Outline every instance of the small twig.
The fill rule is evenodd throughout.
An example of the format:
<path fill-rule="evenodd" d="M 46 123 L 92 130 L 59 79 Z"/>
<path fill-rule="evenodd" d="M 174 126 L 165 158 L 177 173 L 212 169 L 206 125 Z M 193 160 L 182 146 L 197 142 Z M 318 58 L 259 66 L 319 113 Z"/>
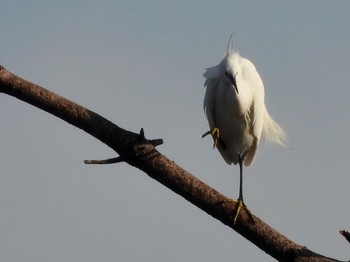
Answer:
<path fill-rule="evenodd" d="M 159 145 L 163 144 L 163 140 L 161 139 L 151 139 L 153 140 L 149 140 L 147 141 L 155 147 Z"/>
<path fill-rule="evenodd" d="M 350 233 L 348 231 L 344 230 L 340 230 L 340 234 L 344 236 L 346 240 L 350 243 Z"/>
<path fill-rule="evenodd" d="M 140 142 L 141 141 L 145 140 L 144 130 L 142 127 L 140 130 L 139 137 Z"/>
<path fill-rule="evenodd" d="M 124 161 L 122 157 L 115 157 L 117 158 L 113 158 L 104 160 L 84 160 L 84 163 L 87 164 L 108 164 L 119 163 Z"/>
<path fill-rule="evenodd" d="M 111 164 L 123 162 L 126 161 L 120 156 L 118 157 L 109 159 L 101 160 L 84 160 L 84 163 L 87 164 Z M 138 139 L 139 143 L 145 142 L 150 144 L 154 146 L 155 147 L 164 143 L 162 139 L 155 139 L 149 140 L 145 139 L 144 132 L 143 128 L 141 128 Z"/>
<path fill-rule="evenodd" d="M 138 137 L 139 142 L 141 142 L 148 141 L 146 142 L 154 146 L 155 147 L 159 145 L 163 144 L 163 139 L 153 139 L 149 140 L 145 138 L 144 131 L 144 130 L 142 127 L 139 134 L 139 139 Z"/>

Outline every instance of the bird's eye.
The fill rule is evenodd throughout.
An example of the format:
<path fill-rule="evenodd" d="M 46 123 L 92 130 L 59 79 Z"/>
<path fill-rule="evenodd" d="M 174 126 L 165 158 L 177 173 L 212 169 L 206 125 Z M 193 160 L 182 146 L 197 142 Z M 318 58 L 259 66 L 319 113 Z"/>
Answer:
<path fill-rule="evenodd" d="M 233 77 L 232 73 L 231 73 L 227 71 L 226 70 L 225 75 L 230 79 L 234 78 Z"/>
<path fill-rule="evenodd" d="M 235 82 L 235 77 L 237 74 L 235 76 L 230 72 L 226 71 L 225 74 L 228 79 L 232 82 Z"/>
<path fill-rule="evenodd" d="M 225 74 L 229 79 L 236 78 L 236 77 L 238 73 L 237 71 L 237 73 L 233 75 L 234 74 L 228 71 L 225 71 Z"/>

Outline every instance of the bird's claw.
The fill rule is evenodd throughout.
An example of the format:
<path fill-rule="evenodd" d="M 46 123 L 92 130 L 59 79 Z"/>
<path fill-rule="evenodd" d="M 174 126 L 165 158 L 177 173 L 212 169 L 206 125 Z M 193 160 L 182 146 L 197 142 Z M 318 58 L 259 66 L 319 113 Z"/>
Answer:
<path fill-rule="evenodd" d="M 211 134 L 211 130 L 208 131 L 202 135 L 202 138 L 206 137 L 207 135 Z"/>
<path fill-rule="evenodd" d="M 244 209 L 252 221 L 254 223 L 255 223 L 255 219 L 253 214 L 251 212 L 247 207 L 243 201 L 243 199 L 238 199 L 236 200 L 230 199 L 229 202 L 235 202 L 236 204 L 236 205 L 233 216 L 233 224 L 235 225 L 239 214 L 242 208 Z"/>
<path fill-rule="evenodd" d="M 202 139 L 203 138 L 208 135 L 211 134 L 211 137 L 212 135 L 214 141 L 213 148 L 217 147 L 218 142 L 220 138 L 220 133 L 219 128 L 215 128 L 217 127 L 213 128 L 213 129 L 208 131 L 202 135 Z"/>

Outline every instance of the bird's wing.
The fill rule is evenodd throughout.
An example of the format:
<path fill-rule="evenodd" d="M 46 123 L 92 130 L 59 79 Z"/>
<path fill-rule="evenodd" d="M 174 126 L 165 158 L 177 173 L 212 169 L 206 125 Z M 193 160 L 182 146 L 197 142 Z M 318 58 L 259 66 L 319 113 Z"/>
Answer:
<path fill-rule="evenodd" d="M 210 129 L 214 128 L 216 123 L 215 118 L 215 98 L 219 75 L 220 74 L 219 69 L 219 65 L 218 65 L 206 69 L 206 71 L 203 75 L 206 79 L 204 86 L 206 87 L 206 91 L 204 99 L 204 105 L 203 103 L 205 113 L 207 117 L 209 123 Z"/>
<path fill-rule="evenodd" d="M 251 124 L 249 132 L 253 136 L 253 140 L 251 145 L 247 151 L 247 153 L 244 162 L 245 166 L 249 166 L 252 164 L 255 157 L 257 146 L 259 142 L 263 127 L 264 112 L 261 109 L 261 102 L 259 101 L 254 101 L 253 99 L 253 102 L 249 110 L 249 114 L 248 118 L 249 118 Z"/>
<path fill-rule="evenodd" d="M 252 132 L 257 139 L 257 143 L 259 142 L 260 136 L 264 139 L 274 142 L 281 145 L 287 145 L 288 143 L 285 134 L 283 130 L 269 115 L 265 105 L 264 98 L 264 88 L 263 83 L 260 76 L 256 70 L 254 65 L 250 61 L 246 59 L 242 59 L 243 66 L 242 67 L 242 73 L 245 77 L 246 80 L 249 80 L 250 87 L 253 92 L 254 96 L 253 98 L 254 108 L 252 111 L 254 116 L 253 117 L 254 121 L 253 128 L 253 132 Z"/>
<path fill-rule="evenodd" d="M 215 97 L 217 82 L 219 80 L 215 79 L 208 79 L 205 81 L 206 91 L 204 99 L 204 105 L 203 103 L 205 113 L 209 123 L 209 125 L 211 129 L 215 127 Z"/>
<path fill-rule="evenodd" d="M 242 66 L 242 74 L 246 83 L 246 88 L 250 88 L 252 96 L 251 104 L 249 108 L 248 117 L 248 122 L 250 126 L 249 132 L 253 139 L 252 144 L 248 150 L 246 157 L 244 162 L 245 166 L 250 166 L 253 162 L 258 144 L 262 133 L 264 122 L 265 107 L 264 102 L 264 90 L 263 83 L 260 77 L 253 64 L 247 59 L 243 59 L 242 62 L 244 66 Z"/>
<path fill-rule="evenodd" d="M 262 133 L 264 121 L 264 113 L 265 113 L 263 108 L 265 108 L 264 102 L 263 98 L 258 98 L 260 99 L 255 99 L 253 103 L 252 117 L 253 121 L 253 128 L 252 132 L 255 139 L 256 137 L 258 143 L 260 139 Z"/>

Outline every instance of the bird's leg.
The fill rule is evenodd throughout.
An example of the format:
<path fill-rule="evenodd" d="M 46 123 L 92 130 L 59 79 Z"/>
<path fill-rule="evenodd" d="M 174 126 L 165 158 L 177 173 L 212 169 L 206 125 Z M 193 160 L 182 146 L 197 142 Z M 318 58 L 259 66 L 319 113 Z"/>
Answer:
<path fill-rule="evenodd" d="M 243 200 L 243 158 L 241 154 L 239 156 L 240 178 L 240 183 L 239 192 L 239 196 L 237 200 L 233 200 L 231 201 L 236 202 L 236 206 L 234 216 L 234 224 L 236 224 L 236 221 L 240 211 L 241 211 L 242 208 L 246 211 L 254 223 L 255 221 L 253 214 L 250 211 L 245 204 Z"/>

